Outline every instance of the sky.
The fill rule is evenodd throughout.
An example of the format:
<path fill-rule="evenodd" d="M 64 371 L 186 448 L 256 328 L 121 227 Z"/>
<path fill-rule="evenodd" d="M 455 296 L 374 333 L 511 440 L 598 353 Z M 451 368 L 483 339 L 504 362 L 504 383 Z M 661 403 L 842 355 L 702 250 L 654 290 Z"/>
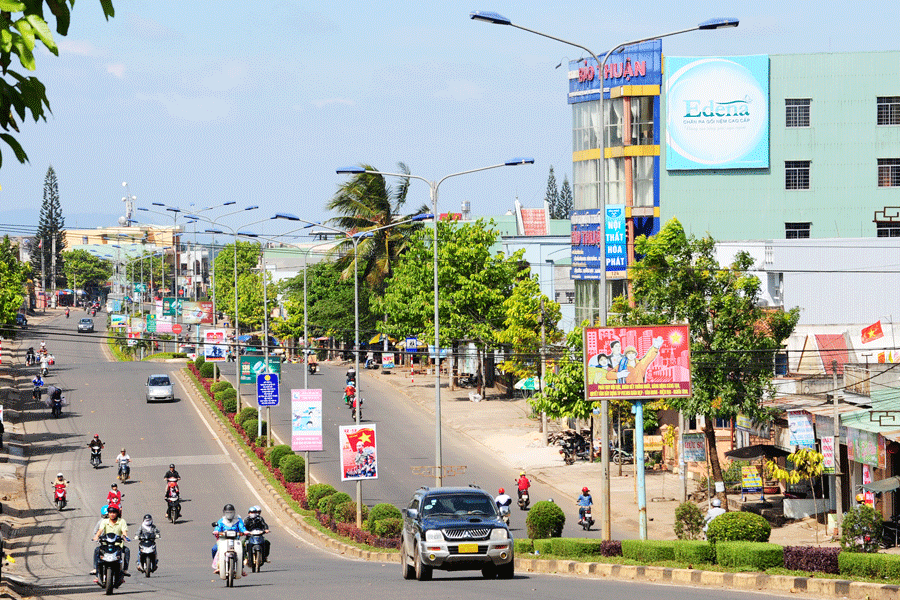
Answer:
<path fill-rule="evenodd" d="M 568 61 L 582 57 L 579 49 L 522 30 L 470 20 L 471 10 L 494 10 L 520 25 L 586 46 L 599 54 L 625 41 L 687 28 L 712 17 L 739 17 L 738 29 L 686 33 L 663 40 L 663 54 L 673 56 L 895 51 L 899 4 L 890 1 L 753 3 L 691 2 L 636 0 L 618 4 L 581 1 L 400 2 L 395 0 L 335 2 L 260 0 L 252 2 L 114 0 L 117 15 L 107 23 L 97 0 L 81 0 L 74 8 L 68 37 L 57 36 L 60 57 L 38 50 L 36 76 L 46 85 L 52 113 L 46 122 L 25 122 L 18 137 L 31 161 L 21 166 L 4 144 L 0 174 L 0 231 L 37 226 L 48 165 L 55 169 L 67 228 L 112 227 L 123 213 L 125 189 L 144 208 L 158 202 L 190 212 L 211 207 L 204 215 L 223 215 L 225 201 L 259 209 L 222 218 L 233 229 L 286 211 L 315 222 L 335 216 L 324 208 L 346 176 L 336 174 L 337 168 L 365 163 L 383 171 L 396 171 L 399 161 L 428 182 L 522 156 L 534 158 L 534 165 L 500 168 L 447 179 L 439 188 L 438 212 L 459 212 L 462 201 L 470 201 L 473 217 L 506 214 L 518 199 L 525 207 L 541 207 L 552 165 L 559 185 L 572 177 L 571 109 L 566 101 Z M 413 180 L 405 207 L 410 213 L 430 201 L 428 184 Z M 248 228 L 273 235 L 297 225 L 281 221 Z M 137 211 L 142 223 L 171 224 L 171 218 Z"/>

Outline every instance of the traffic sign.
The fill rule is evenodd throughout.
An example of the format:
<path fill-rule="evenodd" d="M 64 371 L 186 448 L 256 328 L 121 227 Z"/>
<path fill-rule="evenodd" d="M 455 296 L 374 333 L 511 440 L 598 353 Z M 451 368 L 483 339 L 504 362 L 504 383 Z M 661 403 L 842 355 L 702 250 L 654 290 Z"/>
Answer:
<path fill-rule="evenodd" d="M 177 334 L 181 334 L 183 329 L 181 324 L 176 323 L 172 325 L 172 329 L 173 333 Z"/>
<path fill-rule="evenodd" d="M 262 373 L 257 376 L 258 406 L 263 407 L 277 406 L 279 401 L 279 382 L 278 375 L 273 373 Z"/>

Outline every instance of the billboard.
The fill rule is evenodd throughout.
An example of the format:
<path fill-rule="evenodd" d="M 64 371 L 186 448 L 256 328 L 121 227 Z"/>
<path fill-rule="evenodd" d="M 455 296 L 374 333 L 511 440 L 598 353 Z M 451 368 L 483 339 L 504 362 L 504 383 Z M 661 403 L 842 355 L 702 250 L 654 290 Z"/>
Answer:
<path fill-rule="evenodd" d="M 127 316 L 123 314 L 110 314 L 110 327 L 115 328 L 126 327 L 127 321 Z"/>
<path fill-rule="evenodd" d="M 688 325 L 661 325 L 659 326 L 608 328 L 584 328 L 585 372 L 588 400 L 615 399 L 637 400 L 682 397 L 691 396 L 690 347 Z"/>
<path fill-rule="evenodd" d="M 226 332 L 223 330 L 210 329 L 205 331 L 203 349 L 205 362 L 225 362 L 229 349 L 226 339 Z"/>
<path fill-rule="evenodd" d="M 769 57 L 765 55 L 725 57 L 666 57 L 666 170 L 746 169 L 748 168 L 769 168 Z"/>
<path fill-rule="evenodd" d="M 572 264 L 571 279 L 596 280 L 602 279 L 602 249 L 601 244 L 606 243 L 606 272 L 627 271 L 627 234 L 625 205 L 606 205 L 606 216 L 605 220 L 600 209 L 588 209 L 572 211 L 571 224 Z"/>
<path fill-rule="evenodd" d="M 293 451 L 323 451 L 322 420 L 322 389 L 291 389 L 292 415 L 292 426 L 291 447 Z"/>
<path fill-rule="evenodd" d="M 182 301 L 182 323 L 187 324 L 213 324 L 212 311 L 212 301 L 206 301 L 196 302 Z"/>
<path fill-rule="evenodd" d="M 339 432 L 341 475 L 341 481 L 351 481 L 369 479 L 377 479 L 377 461 L 376 428 L 375 424 L 339 426 Z"/>
<path fill-rule="evenodd" d="M 265 356 L 240 356 L 240 383 L 256 383 L 258 375 L 266 371 Z M 269 367 L 268 372 L 281 375 L 281 357 L 270 357 L 268 363 Z"/>

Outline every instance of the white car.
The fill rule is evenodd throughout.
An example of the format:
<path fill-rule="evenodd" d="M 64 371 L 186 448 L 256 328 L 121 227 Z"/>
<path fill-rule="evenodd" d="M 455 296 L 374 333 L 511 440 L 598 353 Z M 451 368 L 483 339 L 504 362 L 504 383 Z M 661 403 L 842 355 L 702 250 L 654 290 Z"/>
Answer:
<path fill-rule="evenodd" d="M 174 401 L 174 387 L 172 382 L 167 374 L 155 374 L 149 376 L 147 381 L 146 400 L 148 403 L 154 401 Z"/>

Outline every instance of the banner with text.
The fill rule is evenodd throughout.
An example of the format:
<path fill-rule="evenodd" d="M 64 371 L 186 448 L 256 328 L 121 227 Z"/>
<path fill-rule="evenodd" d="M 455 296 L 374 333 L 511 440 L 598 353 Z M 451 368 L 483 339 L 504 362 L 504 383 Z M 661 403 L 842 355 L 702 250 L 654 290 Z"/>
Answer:
<path fill-rule="evenodd" d="M 210 329 L 205 331 L 203 348 L 204 358 L 207 362 L 223 362 L 226 360 L 229 348 L 226 342 L 226 334 L 225 330 L 215 329 Z M 244 383 L 250 383 L 255 382 L 255 377 L 252 381 Z"/>
<path fill-rule="evenodd" d="M 322 419 L 322 389 L 291 389 L 292 425 L 291 447 L 293 451 L 323 451 Z"/>
<path fill-rule="evenodd" d="M 266 364 L 264 356 L 240 356 L 240 383 L 255 383 L 258 375 L 266 371 Z M 281 375 L 281 361 L 280 357 L 270 357 L 268 363 L 269 367 L 268 372 Z"/>
<path fill-rule="evenodd" d="M 377 479 L 377 461 L 376 428 L 375 424 L 367 424 L 364 425 L 339 426 L 339 436 L 341 463 L 341 481 L 351 481 L 369 479 Z"/>

